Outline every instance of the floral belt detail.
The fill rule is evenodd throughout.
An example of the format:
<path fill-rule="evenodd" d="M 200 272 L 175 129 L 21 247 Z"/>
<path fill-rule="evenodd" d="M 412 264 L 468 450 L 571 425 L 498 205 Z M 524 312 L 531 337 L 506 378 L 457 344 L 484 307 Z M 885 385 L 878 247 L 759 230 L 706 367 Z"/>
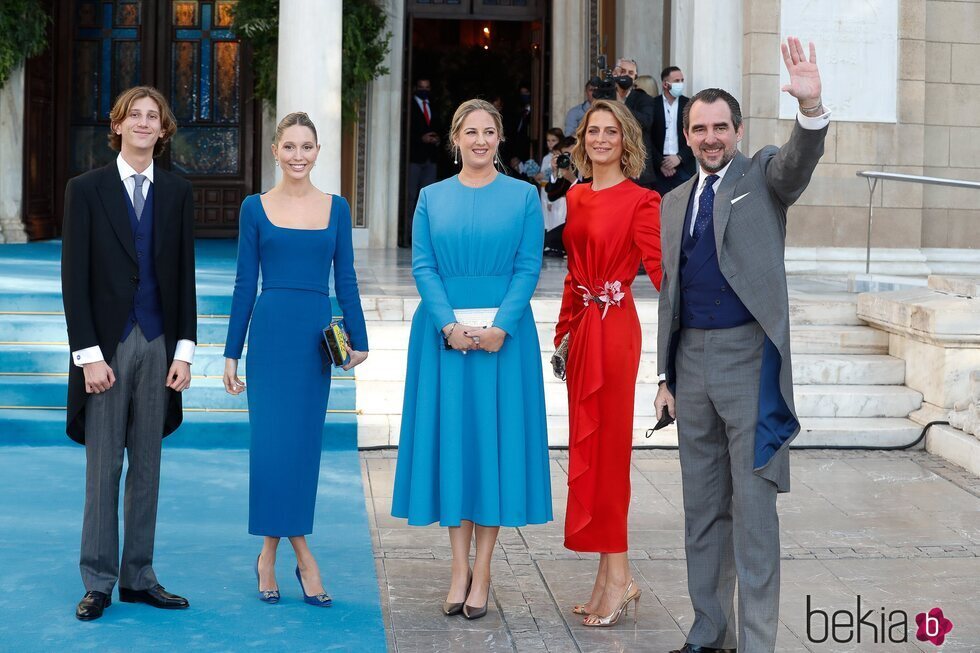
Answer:
<path fill-rule="evenodd" d="M 584 305 L 587 306 L 594 301 L 597 306 L 603 306 L 602 318 L 603 320 L 610 306 L 620 306 L 625 294 L 622 290 L 622 284 L 619 280 L 611 282 L 606 281 L 598 294 L 594 294 L 587 288 L 581 285 L 577 287 L 583 291 L 582 296 Z"/>

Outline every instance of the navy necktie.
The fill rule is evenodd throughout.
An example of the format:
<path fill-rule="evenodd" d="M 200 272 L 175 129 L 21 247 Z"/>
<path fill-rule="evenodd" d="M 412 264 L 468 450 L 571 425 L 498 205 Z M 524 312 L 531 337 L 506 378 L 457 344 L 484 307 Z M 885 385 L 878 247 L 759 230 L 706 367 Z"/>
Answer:
<path fill-rule="evenodd" d="M 718 175 L 712 174 L 705 178 L 703 189 L 699 199 L 698 210 L 695 218 L 693 230 L 693 238 L 698 241 L 712 221 L 713 213 L 713 205 L 715 194 L 713 187 L 714 183 L 719 179 Z"/>

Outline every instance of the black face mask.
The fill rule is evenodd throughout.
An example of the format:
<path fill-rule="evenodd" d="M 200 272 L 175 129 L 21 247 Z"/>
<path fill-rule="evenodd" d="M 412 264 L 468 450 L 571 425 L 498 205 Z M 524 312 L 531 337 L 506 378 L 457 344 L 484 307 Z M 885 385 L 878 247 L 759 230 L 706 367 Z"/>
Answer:
<path fill-rule="evenodd" d="M 623 75 L 615 78 L 616 83 L 621 89 L 626 90 L 632 87 L 633 83 L 633 79 L 627 75 Z"/>
<path fill-rule="evenodd" d="M 425 89 L 417 89 L 415 94 L 419 99 L 424 100 L 428 100 L 429 98 L 430 91 Z"/>
<path fill-rule="evenodd" d="M 522 94 L 521 93 L 520 98 L 521 103 L 526 105 L 530 103 L 531 101 L 531 95 L 529 94 Z"/>

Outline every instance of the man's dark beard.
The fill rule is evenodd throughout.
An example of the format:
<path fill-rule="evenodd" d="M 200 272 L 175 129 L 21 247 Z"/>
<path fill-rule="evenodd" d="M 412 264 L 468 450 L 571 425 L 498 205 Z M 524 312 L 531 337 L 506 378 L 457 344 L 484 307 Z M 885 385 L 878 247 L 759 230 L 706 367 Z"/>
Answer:
<path fill-rule="evenodd" d="M 736 150 L 733 150 L 729 155 L 728 151 L 717 166 L 709 166 L 705 161 L 698 157 L 696 159 L 701 169 L 710 174 L 713 174 L 718 172 L 731 162 L 734 158 Z"/>

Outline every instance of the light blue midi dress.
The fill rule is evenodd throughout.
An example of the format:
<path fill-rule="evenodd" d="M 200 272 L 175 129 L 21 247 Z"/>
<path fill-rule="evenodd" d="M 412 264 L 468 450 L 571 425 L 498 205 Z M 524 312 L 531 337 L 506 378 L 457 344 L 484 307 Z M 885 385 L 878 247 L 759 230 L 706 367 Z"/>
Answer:
<path fill-rule="evenodd" d="M 239 360 L 248 330 L 247 389 L 250 429 L 249 534 L 280 537 L 306 535 L 312 532 L 325 418 L 332 371 L 320 349 L 321 330 L 330 323 L 333 314 L 329 291 L 329 276 L 333 266 L 336 294 L 354 350 L 368 351 L 367 334 L 353 264 L 352 229 L 349 206 L 343 197 L 332 195 L 329 223 L 325 229 L 296 229 L 277 226 L 266 215 L 258 194 L 246 197 L 240 212 L 237 274 L 224 356 Z M 256 297 L 260 272 L 263 291 Z"/>
<path fill-rule="evenodd" d="M 464 186 L 455 176 L 422 189 L 413 222 L 413 273 L 422 300 L 413 318 L 409 343 L 405 393 L 392 506 L 392 516 L 406 518 L 411 525 L 458 526 L 463 518 L 485 526 L 516 526 L 547 522 L 553 519 L 541 351 L 530 302 L 540 275 L 543 244 L 543 225 L 537 189 L 529 184 L 500 174 L 481 189 Z M 498 354 L 478 351 L 463 352 L 445 349 L 441 329 L 455 320 L 453 310 L 469 308 L 498 308 L 494 323 L 508 334 Z"/>

